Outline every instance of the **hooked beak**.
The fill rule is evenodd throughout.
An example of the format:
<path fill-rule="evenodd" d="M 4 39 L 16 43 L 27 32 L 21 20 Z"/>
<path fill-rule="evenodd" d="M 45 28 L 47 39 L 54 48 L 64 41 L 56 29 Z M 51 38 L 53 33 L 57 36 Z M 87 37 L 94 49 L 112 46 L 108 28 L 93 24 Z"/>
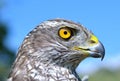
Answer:
<path fill-rule="evenodd" d="M 99 42 L 94 46 L 92 47 L 87 49 L 88 53 L 89 51 L 90 57 L 98 58 L 102 58 L 100 59 L 103 60 L 105 55 L 105 50 L 103 44 L 100 42 Z"/>
<path fill-rule="evenodd" d="M 78 46 L 77 48 L 76 46 L 72 49 L 79 51 L 83 50 L 81 51 L 85 54 L 82 54 L 88 57 L 101 58 L 101 60 L 103 60 L 105 55 L 105 50 L 103 44 L 100 42 L 96 43 L 95 45 L 87 47 L 82 47 Z"/>

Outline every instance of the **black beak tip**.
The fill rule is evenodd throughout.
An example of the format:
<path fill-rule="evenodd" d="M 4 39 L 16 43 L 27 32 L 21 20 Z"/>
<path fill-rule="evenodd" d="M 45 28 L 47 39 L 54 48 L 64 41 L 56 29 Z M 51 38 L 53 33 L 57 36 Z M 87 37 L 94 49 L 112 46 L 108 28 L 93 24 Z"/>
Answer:
<path fill-rule="evenodd" d="M 105 49 L 101 57 L 101 61 L 104 59 L 105 55 Z"/>
<path fill-rule="evenodd" d="M 105 55 L 105 49 L 103 45 L 102 44 L 103 50 L 101 57 L 101 61 L 104 59 Z"/>

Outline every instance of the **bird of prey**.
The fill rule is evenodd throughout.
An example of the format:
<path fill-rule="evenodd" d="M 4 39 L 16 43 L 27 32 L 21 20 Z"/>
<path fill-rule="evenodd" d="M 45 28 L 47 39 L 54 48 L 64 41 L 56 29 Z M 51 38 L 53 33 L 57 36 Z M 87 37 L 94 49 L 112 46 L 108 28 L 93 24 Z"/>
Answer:
<path fill-rule="evenodd" d="M 81 25 L 68 20 L 62 19 L 56 18 L 58 19 L 49 20 L 45 21 L 32 30 L 25 38 L 22 44 L 19 49 L 16 59 L 14 63 L 8 79 L 8 81 L 81 81 L 81 80 L 75 70 L 79 63 L 83 60 L 88 57 L 100 58 L 103 59 L 105 54 L 105 50 L 103 45 L 102 44 L 94 34 Z"/>

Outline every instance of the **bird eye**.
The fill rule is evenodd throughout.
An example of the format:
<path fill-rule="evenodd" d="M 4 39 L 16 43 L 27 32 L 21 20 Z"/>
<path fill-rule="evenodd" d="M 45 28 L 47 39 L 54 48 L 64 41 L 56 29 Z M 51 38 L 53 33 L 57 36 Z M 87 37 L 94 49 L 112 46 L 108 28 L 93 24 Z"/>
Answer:
<path fill-rule="evenodd" d="M 62 28 L 60 28 L 58 33 L 61 38 L 65 39 L 69 39 L 72 35 L 72 33 L 70 29 L 66 27 Z"/>

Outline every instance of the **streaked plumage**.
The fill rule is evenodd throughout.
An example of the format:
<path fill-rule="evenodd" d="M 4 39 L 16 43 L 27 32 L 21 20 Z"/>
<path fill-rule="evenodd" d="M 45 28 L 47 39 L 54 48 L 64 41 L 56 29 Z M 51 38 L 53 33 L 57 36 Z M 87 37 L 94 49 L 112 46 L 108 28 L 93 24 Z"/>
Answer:
<path fill-rule="evenodd" d="M 22 44 L 19 49 L 16 60 L 15 61 L 12 68 L 8 81 L 80 81 L 80 79 L 75 70 L 78 65 L 81 61 L 87 57 L 95 57 L 97 58 L 102 57 L 103 60 L 104 56 L 104 51 L 105 51 L 103 46 L 95 36 L 88 30 L 81 25 L 68 20 L 60 19 L 52 19 L 54 20 L 49 20 L 44 22 L 39 25 L 28 34 L 25 38 Z"/>

